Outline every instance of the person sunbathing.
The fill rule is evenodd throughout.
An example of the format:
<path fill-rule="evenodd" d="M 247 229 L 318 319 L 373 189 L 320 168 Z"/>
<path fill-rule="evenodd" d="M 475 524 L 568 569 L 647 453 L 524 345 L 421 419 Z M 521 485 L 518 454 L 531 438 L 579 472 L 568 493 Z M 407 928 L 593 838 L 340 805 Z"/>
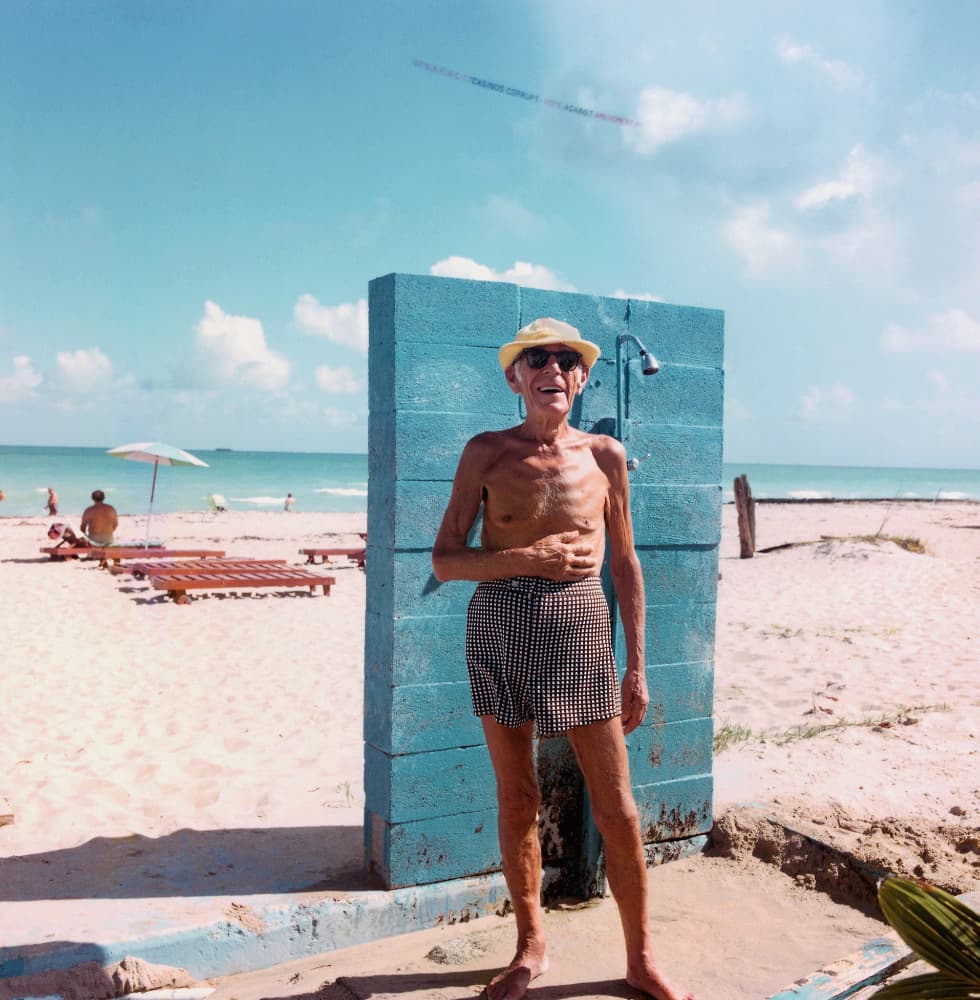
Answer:
<path fill-rule="evenodd" d="M 67 524 L 61 523 L 53 523 L 48 531 L 48 538 L 52 540 L 57 540 L 56 545 L 52 548 L 59 548 L 63 546 L 82 548 L 92 547 L 92 542 L 83 536 L 77 535 Z"/>

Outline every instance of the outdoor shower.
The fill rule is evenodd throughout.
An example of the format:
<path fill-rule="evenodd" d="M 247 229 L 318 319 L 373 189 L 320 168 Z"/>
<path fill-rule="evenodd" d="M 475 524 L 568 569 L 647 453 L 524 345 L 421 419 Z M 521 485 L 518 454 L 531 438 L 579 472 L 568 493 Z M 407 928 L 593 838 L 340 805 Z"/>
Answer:
<path fill-rule="evenodd" d="M 627 435 L 625 420 L 625 394 L 626 366 L 629 362 L 627 345 L 630 341 L 636 346 L 640 353 L 641 371 L 644 376 L 655 375 L 659 370 L 660 364 L 635 335 L 628 333 L 617 336 L 617 380 L 616 384 L 617 400 L 617 436 L 621 443 L 625 444 Z M 631 472 L 639 466 L 641 459 L 635 457 L 628 459 L 627 466 Z"/>

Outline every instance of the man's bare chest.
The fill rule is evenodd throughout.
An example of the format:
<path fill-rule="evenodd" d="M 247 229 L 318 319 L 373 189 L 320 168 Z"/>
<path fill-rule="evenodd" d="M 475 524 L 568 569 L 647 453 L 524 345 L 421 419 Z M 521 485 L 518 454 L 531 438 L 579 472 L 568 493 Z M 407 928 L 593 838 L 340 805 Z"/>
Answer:
<path fill-rule="evenodd" d="M 497 524 L 559 523 L 563 525 L 582 522 L 590 526 L 601 523 L 608 489 L 608 481 L 589 454 L 576 461 L 555 463 L 525 458 L 511 458 L 498 464 L 488 475 L 485 484 L 485 516 Z"/>

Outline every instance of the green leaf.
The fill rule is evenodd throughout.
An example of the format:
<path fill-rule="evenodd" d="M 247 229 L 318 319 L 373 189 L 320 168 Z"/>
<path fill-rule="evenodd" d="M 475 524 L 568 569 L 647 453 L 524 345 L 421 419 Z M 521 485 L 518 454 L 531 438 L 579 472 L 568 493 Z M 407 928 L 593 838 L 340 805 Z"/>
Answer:
<path fill-rule="evenodd" d="M 961 980 L 941 973 L 931 973 L 903 979 L 887 985 L 873 994 L 872 1000 L 969 1000 L 980 997 L 980 985 L 972 985 Z"/>
<path fill-rule="evenodd" d="M 878 895 L 879 904 L 888 921 L 906 943 L 918 956 L 953 977 L 980 987 L 980 916 L 955 897 L 937 888 L 916 880 L 889 877 L 880 884 Z"/>

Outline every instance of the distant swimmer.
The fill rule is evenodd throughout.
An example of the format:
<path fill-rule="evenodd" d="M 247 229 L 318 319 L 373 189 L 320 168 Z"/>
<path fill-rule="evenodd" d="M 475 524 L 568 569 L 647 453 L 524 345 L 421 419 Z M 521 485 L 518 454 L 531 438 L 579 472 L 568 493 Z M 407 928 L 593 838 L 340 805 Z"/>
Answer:
<path fill-rule="evenodd" d="M 112 545 L 114 538 L 114 533 L 118 525 L 118 516 L 115 508 L 104 502 L 106 496 L 102 490 L 97 489 L 90 494 L 94 503 L 83 512 L 80 528 L 95 545 Z"/>
<path fill-rule="evenodd" d="M 48 491 L 48 497 L 45 505 L 49 515 L 52 516 L 57 515 L 58 511 L 58 497 L 53 488 L 49 486 L 47 489 Z"/>
<path fill-rule="evenodd" d="M 6 500 L 5 499 L 5 495 L 4 491 L 0 488 L 0 501 Z"/>
<path fill-rule="evenodd" d="M 287 493 L 284 503 L 284 510 L 288 512 L 294 510 L 295 501 L 291 493 Z"/>

